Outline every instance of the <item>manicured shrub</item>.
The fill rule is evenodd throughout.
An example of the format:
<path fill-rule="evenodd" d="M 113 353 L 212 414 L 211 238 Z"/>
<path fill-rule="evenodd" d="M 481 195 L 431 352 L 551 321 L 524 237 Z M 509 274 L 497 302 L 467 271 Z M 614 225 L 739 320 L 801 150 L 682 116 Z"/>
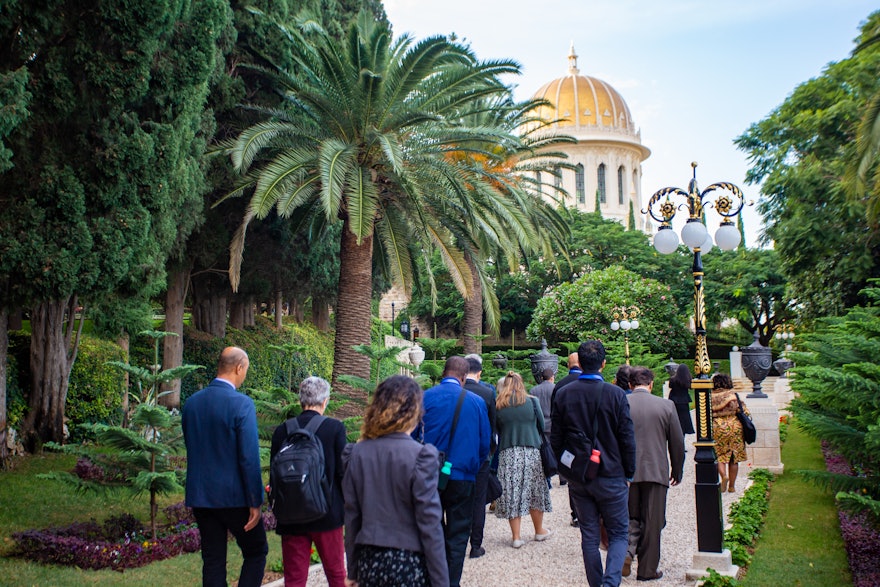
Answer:
<path fill-rule="evenodd" d="M 88 335 L 82 335 L 76 361 L 70 374 L 70 382 L 65 409 L 65 415 L 73 424 L 108 423 L 120 420 L 119 409 L 122 403 L 123 386 L 124 376 L 120 371 L 106 366 L 107 361 L 124 361 L 124 354 L 121 348 L 115 343 Z M 77 426 L 69 426 L 71 433 L 75 439 L 77 435 Z"/>
<path fill-rule="evenodd" d="M 268 390 L 275 386 L 287 389 L 289 384 L 295 389 L 303 379 L 311 375 L 319 376 L 329 380 L 332 372 L 333 343 L 331 334 L 320 331 L 310 324 L 288 324 L 280 331 L 274 328 L 274 323 L 262 316 L 257 316 L 255 326 L 240 330 L 228 328 L 226 338 L 217 339 L 186 327 L 184 334 L 184 363 L 205 365 L 206 369 L 185 379 L 181 387 L 181 401 L 207 385 L 216 374 L 216 363 L 222 349 L 228 346 L 239 346 L 249 354 L 250 367 L 244 388 Z M 273 349 L 271 345 L 282 346 L 290 343 L 304 346 L 305 350 L 294 357 L 291 371 L 286 354 Z"/>
<path fill-rule="evenodd" d="M 732 526 L 724 533 L 724 545 L 731 550 L 732 562 L 737 565 L 743 567 L 748 566 L 751 560 L 750 549 L 757 538 L 764 521 L 765 516 L 769 507 L 769 487 L 774 475 L 765 469 L 755 469 L 748 475 L 754 482 L 738 501 L 731 505 L 728 521 Z"/>

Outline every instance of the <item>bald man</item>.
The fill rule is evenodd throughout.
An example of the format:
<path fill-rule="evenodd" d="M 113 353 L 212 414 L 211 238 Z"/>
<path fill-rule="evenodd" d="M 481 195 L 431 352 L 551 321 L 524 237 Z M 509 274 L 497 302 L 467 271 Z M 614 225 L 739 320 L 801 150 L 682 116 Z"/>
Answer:
<path fill-rule="evenodd" d="M 262 583 L 268 549 L 266 535 L 261 516 L 263 492 L 255 407 L 252 399 L 237 390 L 245 380 L 250 362 L 245 351 L 236 347 L 228 347 L 221 352 L 215 379 L 205 388 L 191 396 L 183 406 L 182 425 L 187 452 L 186 505 L 192 508 L 199 528 L 203 565 L 203 586 L 226 586 L 227 532 L 233 533 L 243 556 L 239 580 L 240 587 L 258 587 Z"/>

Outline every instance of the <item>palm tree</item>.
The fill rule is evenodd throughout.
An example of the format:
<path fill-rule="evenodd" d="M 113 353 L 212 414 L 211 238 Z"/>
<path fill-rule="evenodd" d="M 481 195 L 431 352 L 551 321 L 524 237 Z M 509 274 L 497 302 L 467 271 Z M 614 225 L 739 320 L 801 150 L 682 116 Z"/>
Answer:
<path fill-rule="evenodd" d="M 494 285 L 485 270 L 487 259 L 491 257 L 498 260 L 497 269 L 507 265 L 510 271 L 518 271 L 521 258 L 532 253 L 541 254 L 555 265 L 558 256 L 567 258 L 566 244 L 569 236 L 568 226 L 555 210 L 542 199 L 542 191 L 550 187 L 535 180 L 539 173 L 552 174 L 565 154 L 551 150 L 558 144 L 576 141 L 571 137 L 548 132 L 550 122 L 537 117 L 538 108 L 546 103 L 538 99 L 516 103 L 508 93 L 493 99 L 481 101 L 462 118 L 473 126 L 485 126 L 503 129 L 510 134 L 513 140 L 485 145 L 469 145 L 473 150 L 455 152 L 448 155 L 461 162 L 466 162 L 487 179 L 492 189 L 486 195 L 489 199 L 500 197 L 497 213 L 485 223 L 467 223 L 480 218 L 472 215 L 460 215 L 467 222 L 456 230 L 472 277 L 474 295 L 464 301 L 463 344 L 465 353 L 481 353 L 483 311 L 490 329 L 497 335 L 500 325 L 500 311 Z M 504 213 L 512 204 L 524 214 L 513 217 Z M 471 198 L 483 197 L 475 185 Z"/>
<path fill-rule="evenodd" d="M 453 232 L 467 217 L 469 226 L 490 223 L 501 214 L 518 220 L 523 214 L 512 199 L 488 198 L 495 190 L 485 175 L 444 156 L 448 151 L 513 140 L 504 129 L 470 126 L 460 119 L 469 104 L 507 91 L 497 77 L 518 72 L 520 67 L 512 61 L 479 62 L 468 48 L 438 36 L 415 43 L 408 35 L 392 41 L 389 27 L 362 13 L 350 29 L 344 43 L 336 42 L 312 21 L 288 31 L 297 72 L 274 72 L 275 83 L 285 91 L 287 109 L 266 112 L 270 119 L 246 129 L 228 148 L 235 168 L 245 175 L 241 185 L 232 195 L 253 191 L 241 225 L 231 245 L 230 279 L 236 289 L 247 225 L 254 219 L 263 219 L 274 206 L 279 215 L 298 221 L 320 214 L 326 222 L 342 222 L 339 291 L 336 314 L 333 379 L 339 390 L 354 391 L 337 383 L 340 373 L 369 378 L 369 359 L 351 347 L 370 343 L 371 282 L 374 253 L 382 257 L 395 281 L 410 290 L 414 266 L 413 243 L 425 254 L 438 249 L 458 290 L 468 299 L 474 290 L 471 272 Z"/>
<path fill-rule="evenodd" d="M 880 91 L 877 91 L 868 101 L 857 132 L 856 143 L 856 153 L 854 162 L 847 171 L 846 178 L 848 191 L 858 199 L 866 196 L 868 220 L 875 226 L 880 216 L 880 168 L 877 164 L 878 153 L 880 153 Z M 853 55 L 875 49 L 880 41 L 880 20 L 875 16 L 873 26 L 869 24 L 863 30 L 863 39 L 853 51 Z"/>

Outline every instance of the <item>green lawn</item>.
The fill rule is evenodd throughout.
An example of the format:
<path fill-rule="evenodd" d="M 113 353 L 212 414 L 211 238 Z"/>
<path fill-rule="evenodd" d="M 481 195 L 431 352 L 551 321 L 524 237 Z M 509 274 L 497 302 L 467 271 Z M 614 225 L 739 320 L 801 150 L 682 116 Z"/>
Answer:
<path fill-rule="evenodd" d="M 99 521 L 111 516 L 129 512 L 147 524 L 149 520 L 149 498 L 145 495 L 131 499 L 120 495 L 96 496 L 75 494 L 60 482 L 37 479 L 36 474 L 56 470 L 71 470 L 76 458 L 67 455 L 47 454 L 19 460 L 14 471 L 0 471 L 0 574 L 0 585 L 21 585 L 47 587 L 59 587 L 89 585 L 137 587 L 154 587 L 158 585 L 199 585 L 201 581 L 201 559 L 199 553 L 188 554 L 123 572 L 109 570 L 91 571 L 59 566 L 45 566 L 6 556 L 14 545 L 10 534 L 26 529 L 65 525 L 94 518 Z M 229 542 L 228 581 L 237 580 L 241 561 L 240 552 L 233 542 Z M 281 559 L 280 539 L 273 531 L 269 536 L 270 550 L 268 560 L 269 566 Z M 162 499 L 159 509 L 183 499 L 181 494 Z"/>
<path fill-rule="evenodd" d="M 757 543 L 755 553 L 742 584 L 746 586 L 826 587 L 852 585 L 847 559 L 839 528 L 837 509 L 832 495 L 803 480 L 794 470 L 825 470 L 825 465 L 818 440 L 806 435 L 794 426 L 790 426 L 787 439 L 782 450 L 782 460 L 785 466 L 784 474 L 776 479 L 771 488 L 769 512 Z"/>

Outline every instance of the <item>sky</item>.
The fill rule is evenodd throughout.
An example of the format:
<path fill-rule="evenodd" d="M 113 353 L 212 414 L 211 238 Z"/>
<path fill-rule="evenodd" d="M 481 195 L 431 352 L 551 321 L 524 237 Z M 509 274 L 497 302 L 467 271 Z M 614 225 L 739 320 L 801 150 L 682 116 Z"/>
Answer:
<path fill-rule="evenodd" d="M 623 96 L 641 133 L 642 143 L 653 152 L 642 164 L 643 207 L 652 193 L 666 186 L 687 188 L 693 160 L 698 162 L 697 178 L 702 189 L 720 180 L 740 185 L 749 201 L 759 201 L 760 186 L 744 184 L 749 165 L 745 154 L 735 148 L 734 139 L 774 111 L 798 85 L 821 74 L 827 64 L 849 57 L 861 25 L 879 6 L 875 0 L 737 0 L 542 0 L 383 0 L 396 37 L 406 32 L 415 38 L 454 33 L 470 45 L 480 59 L 513 59 L 521 64 L 523 75 L 505 81 L 515 85 L 515 98 L 528 99 L 545 83 L 567 74 L 567 55 L 573 42 L 581 73 L 610 83 Z M 747 246 L 755 246 L 762 222 L 753 206 L 744 213 Z M 707 213 L 711 233 L 718 217 L 712 212 Z"/>

